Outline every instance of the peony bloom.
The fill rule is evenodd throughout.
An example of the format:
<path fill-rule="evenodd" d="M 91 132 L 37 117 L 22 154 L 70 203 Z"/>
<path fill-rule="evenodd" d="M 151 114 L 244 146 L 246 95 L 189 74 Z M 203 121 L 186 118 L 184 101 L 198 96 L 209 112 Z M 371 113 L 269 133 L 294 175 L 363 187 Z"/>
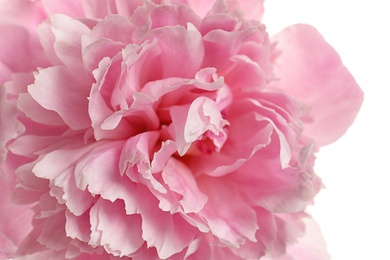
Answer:
<path fill-rule="evenodd" d="M 314 28 L 303 24 L 291 26 L 270 39 L 261 20 L 262 0 L 162 0 L 0 0 L 0 160 L 2 165 L 0 188 L 0 258 L 29 259 L 251 259 L 328 259 L 324 243 L 312 220 L 304 211 L 322 186 L 321 181 L 313 171 L 315 155 L 320 146 L 331 143 L 342 135 L 353 121 L 361 105 L 363 94 L 337 54 Z"/>

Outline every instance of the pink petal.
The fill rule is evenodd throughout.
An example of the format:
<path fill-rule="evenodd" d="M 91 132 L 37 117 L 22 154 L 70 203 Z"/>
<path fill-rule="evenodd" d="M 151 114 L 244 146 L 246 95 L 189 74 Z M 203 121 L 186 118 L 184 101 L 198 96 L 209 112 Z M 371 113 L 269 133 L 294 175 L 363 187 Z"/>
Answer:
<path fill-rule="evenodd" d="M 185 5 L 162 5 L 164 6 L 159 6 L 153 9 L 150 14 L 150 18 L 152 23 L 151 30 L 157 28 L 161 28 L 167 26 L 173 26 L 180 25 L 186 27 L 188 23 L 192 23 L 195 27 L 199 28 L 200 21 L 200 17 L 195 14 L 192 9 Z"/>
<path fill-rule="evenodd" d="M 119 42 L 128 44 L 132 42 L 132 33 L 135 29 L 135 26 L 130 22 L 128 18 L 120 15 L 109 15 L 104 19 L 97 24 L 86 37 L 84 36 L 82 40 L 84 45 L 85 44 L 87 45 L 92 43 L 101 39 L 109 39 L 115 42 Z"/>
<path fill-rule="evenodd" d="M 162 176 L 165 182 L 169 187 L 173 191 L 177 193 L 182 195 L 183 197 L 180 201 L 184 213 L 198 212 L 202 210 L 207 200 L 207 196 L 204 195 L 199 189 L 190 169 L 186 167 L 186 165 L 178 160 L 171 158 L 167 163 L 164 168 L 162 172 Z"/>
<path fill-rule="evenodd" d="M 99 195 L 103 198 L 112 202 L 118 199 L 124 200 L 125 208 L 128 214 L 133 214 L 136 212 L 139 202 L 136 201 L 135 194 L 137 194 L 136 184 L 131 181 L 125 176 L 121 176 L 119 165 L 119 158 L 121 150 L 122 150 L 123 142 L 110 143 L 103 143 L 91 150 L 83 156 L 80 156 L 75 164 L 74 173 L 76 185 L 80 190 L 86 190 L 94 196 Z"/>
<path fill-rule="evenodd" d="M 281 53 L 275 58 L 275 74 L 278 80 L 272 84 L 273 88 L 283 91 L 291 95 L 311 107 L 307 120 L 303 120 L 306 135 L 314 139 L 319 146 L 325 145 L 334 141 L 342 135 L 352 123 L 355 118 L 363 100 L 363 93 L 349 72 L 343 65 L 339 56 L 335 51 L 314 28 L 307 25 L 296 25 L 288 28 L 278 34 L 272 39 L 276 46 L 276 51 Z"/>
<path fill-rule="evenodd" d="M 14 184 L 12 180 L 6 181 L 12 176 L 4 175 L 5 173 L 4 168 L 5 166 L 2 162 L 1 166 L 2 168 L 0 174 L 0 243 L 1 247 L 0 254 L 0 259 L 7 259 L 13 257 L 24 239 L 32 229 L 31 220 L 33 217 L 33 212 L 31 209 L 31 205 L 16 205 L 11 200 L 11 193 L 12 193 Z"/>
<path fill-rule="evenodd" d="M 259 108 L 247 100 L 242 102 L 236 101 L 231 108 L 227 118 L 230 124 L 228 128 L 228 138 L 219 153 L 203 154 L 189 158 L 188 163 L 195 175 L 205 174 L 213 176 L 221 176 L 233 172 L 253 156 L 258 151 L 269 145 L 274 128 L 271 119 L 267 118 L 259 118 L 257 113 Z M 279 149 L 280 158 L 284 158 L 283 161 L 288 161 L 289 157 L 287 151 Z M 249 125 L 252 127 L 247 127 Z"/>
<path fill-rule="evenodd" d="M 62 0 L 41 0 L 42 2 L 43 7 L 44 7 L 47 14 L 50 15 L 58 13 L 74 17 L 80 17 L 84 15 L 82 4 L 82 1 Z"/>
<path fill-rule="evenodd" d="M 77 72 L 79 77 L 83 76 L 84 67 L 82 61 L 82 53 L 81 40 L 82 36 L 90 32 L 90 29 L 86 25 L 79 21 L 75 19 L 69 17 L 62 14 L 56 14 L 50 17 L 50 22 L 51 30 L 54 36 L 55 41 L 53 45 L 48 46 L 54 48 L 54 51 L 58 58 L 71 70 Z M 45 38 L 45 34 L 40 34 L 40 38 Z"/>
<path fill-rule="evenodd" d="M 66 222 L 64 211 L 61 211 L 45 219 L 43 228 L 42 232 L 37 239 L 39 243 L 57 251 L 67 248 L 70 242 L 70 238 L 66 236 L 65 228 Z"/>
<path fill-rule="evenodd" d="M 305 233 L 303 237 L 299 238 L 297 242 L 292 244 L 287 247 L 287 254 L 283 256 L 277 257 L 265 257 L 264 260 L 289 260 L 293 259 L 306 260 L 318 259 L 319 260 L 329 260 L 330 256 L 326 249 L 326 244 L 319 228 L 315 221 L 309 217 L 304 219 L 306 229 Z"/>
<path fill-rule="evenodd" d="M 101 245 L 105 248 L 107 252 L 116 256 L 129 256 L 138 250 L 144 242 L 141 236 L 142 232 L 141 227 L 141 217 L 138 215 L 126 215 L 124 204 L 119 200 L 112 202 L 103 199 L 99 199 L 96 204 L 92 207 L 90 212 L 91 224 L 91 236 L 90 245 Z"/>
<path fill-rule="evenodd" d="M 247 19 L 252 19 L 261 21 L 264 11 L 264 5 L 263 7 L 264 0 L 239 0 L 235 1 L 237 2 L 246 20 Z"/>
<path fill-rule="evenodd" d="M 89 127 L 91 124 L 88 114 L 88 90 L 83 85 L 76 80 L 74 80 L 75 75 L 71 74 L 66 68 L 59 66 L 41 70 L 37 76 L 34 84 L 29 86 L 28 90 L 32 97 L 43 107 L 49 110 L 52 110 L 58 113 L 69 126 L 71 128 L 75 130 L 82 129 Z"/>
<path fill-rule="evenodd" d="M 225 73 L 231 65 L 231 57 L 239 53 L 241 46 L 247 41 L 251 38 L 259 37 L 257 36 L 264 34 L 264 28 L 260 28 L 255 26 L 248 26 L 239 31 L 226 31 L 218 29 L 210 31 L 205 35 L 203 37 L 205 52 L 204 58 L 202 66 L 205 67 L 215 67 L 220 74 L 224 75 Z"/>
<path fill-rule="evenodd" d="M 193 78 L 196 73 L 200 68 L 203 59 L 204 49 L 202 39 L 200 33 L 192 24 L 188 23 L 187 28 L 178 25 L 165 27 L 152 30 L 145 37 L 143 41 L 148 41 L 152 42 L 155 38 L 161 51 L 161 53 L 155 61 L 154 65 L 162 72 L 161 78 L 174 77 Z M 155 78 L 160 75 L 155 75 L 154 80 L 160 78 Z M 175 49 L 171 47 L 175 45 Z"/>
<path fill-rule="evenodd" d="M 8 40 L 1 41 L 0 46 L 0 57 L 2 68 L 6 67 L 13 72 L 28 72 L 34 70 L 39 66 L 43 66 L 47 65 L 47 61 L 44 55 L 37 36 L 36 35 L 36 27 L 47 17 L 39 1 L 32 1 L 16 0 L 14 1 L 0 0 L 0 25 L 1 37 Z M 29 60 L 25 58 L 29 56 Z M 1 74 L 3 78 L 5 75 Z"/>
<path fill-rule="evenodd" d="M 124 0 L 104 0 L 100 1 L 88 0 L 84 0 L 83 5 L 85 12 L 86 16 L 92 18 L 97 18 L 104 19 L 107 15 L 112 14 L 120 14 L 124 16 L 130 17 L 137 8 L 137 7 L 142 6 L 143 2 L 142 0 L 134 0 L 130 1 Z"/>
<path fill-rule="evenodd" d="M 32 37 L 27 29 L 17 25 L 2 24 L 0 21 L 0 28 L 1 34 L 3 39 L 7 39 L 0 42 L 0 57 L 1 63 L 5 66 L 10 70 L 14 72 L 28 72 L 36 69 L 37 66 L 42 66 L 46 65 L 46 62 L 42 48 L 39 44 L 38 39 Z M 31 62 L 30 60 L 26 61 L 26 57 L 31 57 Z"/>
<path fill-rule="evenodd" d="M 152 189 L 164 194 L 167 192 L 163 186 L 155 177 L 152 173 L 151 162 L 151 154 L 157 141 L 159 137 L 159 133 L 150 131 L 151 132 L 145 132 L 133 137 L 128 139 L 123 147 L 119 162 L 120 174 L 122 175 L 126 174 L 133 182 L 137 183 L 141 183 L 147 186 Z"/>
<path fill-rule="evenodd" d="M 142 228 L 143 232 L 142 237 L 147 243 L 147 247 L 156 247 L 158 255 L 161 259 L 165 259 L 181 251 L 191 243 L 195 236 L 197 230 L 192 226 L 178 213 L 172 214 L 162 211 L 158 206 L 157 200 L 151 195 L 149 191 L 145 191 L 143 194 L 142 199 L 148 201 L 148 203 L 141 203 L 139 211 L 142 218 Z"/>
<path fill-rule="evenodd" d="M 46 15 L 41 5 L 40 1 L 35 1 L 15 0 L 11 1 L 5 0 L 0 0 L 0 14 L 1 20 L 16 24 L 22 25 L 29 29 L 34 29 L 40 22 L 46 18 Z"/>
<path fill-rule="evenodd" d="M 175 142 L 171 140 L 167 140 L 167 141 L 162 142 L 161 149 L 154 153 L 153 160 L 151 165 L 152 169 L 152 173 L 156 173 L 160 172 L 164 169 L 167 162 L 171 157 L 177 150 L 176 147 Z"/>
<path fill-rule="evenodd" d="M 23 127 L 17 119 L 17 109 L 15 105 L 10 102 L 6 99 L 6 94 L 5 89 L 1 84 L 0 89 L 0 164 L 2 165 L 5 160 L 7 153 L 6 145 L 8 141 L 16 137 L 24 131 Z"/>
<path fill-rule="evenodd" d="M 256 241 L 255 234 L 258 228 L 256 214 L 252 208 L 240 195 L 234 183 L 230 180 L 222 177 L 218 178 L 210 177 L 205 175 L 197 179 L 200 190 L 209 198 L 203 210 L 199 213 L 207 222 L 213 235 L 219 238 L 221 242 L 229 246 L 239 247 L 239 245 L 244 243 L 247 239 L 251 241 Z"/>
<path fill-rule="evenodd" d="M 211 99 L 204 97 L 200 97 L 195 99 L 190 106 L 178 106 L 170 108 L 173 124 L 175 129 L 178 151 L 181 156 L 186 153 L 192 143 L 201 137 L 205 132 L 209 130 L 217 135 L 228 122 L 222 118 L 221 112 L 220 112 L 216 103 Z"/>
<path fill-rule="evenodd" d="M 271 144 L 258 152 L 232 175 L 241 191 L 245 194 L 258 205 L 272 212 L 294 212 L 299 211 L 305 208 L 317 191 L 317 185 L 312 184 L 318 181 L 314 174 L 305 172 L 296 167 L 290 167 L 282 169 L 278 158 L 269 158 L 269 155 L 275 153 L 275 148 L 279 145 L 274 139 Z M 277 137 L 273 136 L 273 139 Z"/>

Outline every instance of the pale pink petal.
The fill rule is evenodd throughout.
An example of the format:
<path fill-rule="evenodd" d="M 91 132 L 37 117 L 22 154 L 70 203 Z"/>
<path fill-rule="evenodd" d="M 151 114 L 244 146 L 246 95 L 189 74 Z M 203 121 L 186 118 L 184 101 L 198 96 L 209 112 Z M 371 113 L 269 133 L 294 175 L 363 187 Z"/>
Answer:
<path fill-rule="evenodd" d="M 120 15 L 109 15 L 95 26 L 87 36 L 82 38 L 83 44 L 87 45 L 99 40 L 100 39 L 108 39 L 114 42 L 131 43 L 132 39 L 132 33 L 136 27 L 130 22 L 128 18 Z M 108 31 L 107 28 L 111 28 Z"/>
<path fill-rule="evenodd" d="M 200 68 L 203 59 L 204 49 L 201 36 L 198 30 L 191 23 L 187 23 L 187 28 L 179 25 L 160 28 L 150 31 L 142 41 L 157 39 L 157 43 L 161 51 L 161 53 L 155 61 L 154 65 L 161 71 L 161 75 L 155 75 L 155 77 L 160 77 L 164 78 L 171 77 L 177 77 L 192 78 Z M 175 45 L 175 49 L 171 47 Z"/>
<path fill-rule="evenodd" d="M 1 63 L 5 66 L 10 70 L 14 72 L 29 72 L 35 70 L 39 66 L 45 66 L 47 62 L 42 49 L 36 36 L 34 38 L 27 29 L 22 27 L 23 26 L 8 24 L 2 24 L 0 19 L 0 28 L 1 34 L 3 39 L 8 39 L 0 42 L 0 57 Z M 26 57 L 31 57 L 31 62 L 30 60 L 26 61 Z"/>
<path fill-rule="evenodd" d="M 264 5 L 263 7 L 264 0 L 236 0 L 240 8 L 242 13 L 246 19 L 252 19 L 261 21 L 264 11 Z"/>
<path fill-rule="evenodd" d="M 101 245 L 105 248 L 107 252 L 116 256 L 129 256 L 138 250 L 144 242 L 141 236 L 142 232 L 141 227 L 141 217 L 138 215 L 127 215 L 125 211 L 123 202 L 119 201 L 111 202 L 103 199 L 99 199 L 96 204 L 92 207 L 90 212 L 91 224 L 91 236 L 90 245 Z"/>
<path fill-rule="evenodd" d="M 295 167 L 290 167 L 282 169 L 280 162 L 274 159 L 268 158 L 268 154 L 275 153 L 275 148 L 278 144 L 274 143 L 256 153 L 251 160 L 249 160 L 232 175 L 241 191 L 247 195 L 255 203 L 272 212 L 278 212 L 282 213 L 299 211 L 305 208 L 317 191 L 317 187 L 313 188 L 313 183 L 317 178 L 311 173 L 304 172 L 300 169 Z"/>
<path fill-rule="evenodd" d="M 176 134 L 176 141 L 179 154 L 184 155 L 187 151 L 192 143 L 201 137 L 202 134 L 209 130 L 217 135 L 228 122 L 223 119 L 216 103 L 210 99 L 203 97 L 199 97 L 188 107 L 183 106 L 181 107 L 171 107 L 171 113 L 172 119 Z"/>
<path fill-rule="evenodd" d="M 5 64 L 2 62 L 0 62 L 0 84 L 2 84 L 7 81 L 11 79 L 12 72 L 10 68 Z"/>
<path fill-rule="evenodd" d="M 238 22 L 236 18 L 230 15 L 221 13 L 210 15 L 209 15 L 202 19 L 200 27 L 200 31 L 202 35 L 206 35 L 208 32 L 219 29 L 226 31 L 233 31 Z"/>
<path fill-rule="evenodd" d="M 50 15 L 58 13 L 74 17 L 80 17 L 84 15 L 84 13 L 82 7 L 82 1 L 64 0 L 41 0 L 43 6 L 47 14 Z"/>
<path fill-rule="evenodd" d="M 136 9 L 144 4 L 144 0 L 134 0 L 130 1 L 126 0 L 103 0 L 99 1 L 89 0 L 83 0 L 83 6 L 86 16 L 92 18 L 98 18 L 102 19 L 111 14 L 120 14 L 124 16 L 129 17 L 133 14 Z"/>
<path fill-rule="evenodd" d="M 17 110 L 16 106 L 6 99 L 6 95 L 5 88 L 0 84 L 0 165 L 2 165 L 5 160 L 7 153 L 6 145 L 8 141 L 16 137 L 24 131 L 23 127 L 17 119 Z"/>
<path fill-rule="evenodd" d="M 47 110 L 38 104 L 31 96 L 27 91 L 27 86 L 34 83 L 34 75 L 31 73 L 16 73 L 12 75 L 12 80 L 8 82 L 4 85 L 10 95 L 15 95 L 15 98 L 17 98 L 17 105 L 18 109 L 24 113 L 27 117 L 38 123 L 50 125 L 55 125 L 60 126 L 65 124 L 61 117 L 53 111 Z"/>
<path fill-rule="evenodd" d="M 150 157 L 154 148 L 159 137 L 159 133 L 150 131 L 151 132 L 145 132 L 143 133 L 128 139 L 123 147 L 120 157 L 119 165 L 120 169 L 120 174 L 122 175 L 126 174 L 133 182 L 145 184 L 146 186 L 159 192 L 165 194 L 166 190 L 163 186 L 152 174 L 152 169 L 151 164 Z"/>
<path fill-rule="evenodd" d="M 119 157 L 123 146 L 123 142 L 118 142 L 116 143 L 104 143 L 92 150 L 77 161 L 74 171 L 75 179 L 77 187 L 82 190 L 87 190 L 94 195 L 99 195 L 103 198 L 112 202 L 118 199 L 122 199 L 125 204 L 125 209 L 128 214 L 133 214 L 136 212 L 138 203 L 135 196 L 137 192 L 136 184 L 134 183 L 125 176 L 121 176 L 120 170 Z"/>
<path fill-rule="evenodd" d="M 65 213 L 66 221 L 65 227 L 66 233 L 66 235 L 72 238 L 73 239 L 77 239 L 84 242 L 88 242 L 90 238 L 91 232 L 91 227 L 89 219 L 89 211 L 87 211 L 83 214 L 80 216 L 76 216 L 67 210 Z"/>
<path fill-rule="evenodd" d="M 205 17 L 207 13 L 211 10 L 213 6 L 216 1 L 214 0 L 202 0 L 194 1 L 188 0 L 186 1 L 189 7 L 197 14 L 201 17 Z"/>
<path fill-rule="evenodd" d="M 212 255 L 211 254 L 210 246 L 207 240 L 205 239 L 200 238 L 193 240 L 190 245 L 189 245 L 185 255 L 183 259 L 187 260 L 206 259 L 213 259 Z"/>
<path fill-rule="evenodd" d="M 183 196 L 183 197 L 180 201 L 184 213 L 198 212 L 202 210 L 207 200 L 207 196 L 206 196 L 200 191 L 192 174 L 189 168 L 184 164 L 178 160 L 171 158 L 167 163 L 164 168 L 162 172 L 162 176 L 165 182 L 169 187 L 173 191 Z"/>
<path fill-rule="evenodd" d="M 155 198 L 148 192 L 143 195 L 142 199 L 148 201 L 148 203 L 141 203 L 139 211 L 142 218 L 142 231 L 143 229 L 142 237 L 147 243 L 148 247 L 156 247 L 158 255 L 161 259 L 165 259 L 181 251 L 191 243 L 195 236 L 196 229 L 187 222 L 179 213 L 173 214 L 161 211 Z"/>
<path fill-rule="evenodd" d="M 85 0 L 81 3 L 83 3 L 83 8 L 85 12 L 86 17 L 103 19 L 104 18 L 108 15 L 112 13 L 112 11 L 116 11 L 115 1 L 109 0 L 93 1 L 95 0 Z"/>
<path fill-rule="evenodd" d="M 201 18 L 195 14 L 194 11 L 187 6 L 183 5 L 162 5 L 164 6 L 159 6 L 153 9 L 150 14 L 150 18 L 152 23 L 151 30 L 157 28 L 168 26 L 173 26 L 180 25 L 186 28 L 187 23 L 191 23 L 197 28 L 199 28 Z"/>
<path fill-rule="evenodd" d="M 115 0 L 115 1 L 117 8 L 118 13 L 124 16 L 131 17 L 134 12 L 136 9 L 144 4 L 144 1 L 142 0 L 134 0 L 130 1 L 126 0 Z"/>
<path fill-rule="evenodd" d="M 283 256 L 277 257 L 265 257 L 264 260 L 310 260 L 314 259 L 323 260 L 329 260 L 330 256 L 327 251 L 326 244 L 322 235 L 319 227 L 314 220 L 309 217 L 304 219 L 305 226 L 305 233 L 303 237 L 299 238 L 297 242 L 292 244 L 287 247 L 287 254 Z"/>
<path fill-rule="evenodd" d="M 7 39 L 0 42 L 0 58 L 2 66 L 7 68 L 13 72 L 28 72 L 36 69 L 37 66 L 43 66 L 47 65 L 47 61 L 44 55 L 37 36 L 35 33 L 37 25 L 47 17 L 39 1 L 34 1 L 16 0 L 14 1 L 0 0 L 0 28 L 2 39 Z M 27 61 L 25 57 L 29 57 Z M 3 68 L 3 72 L 7 72 Z M 5 77 L 3 73 L 1 77 Z"/>
<path fill-rule="evenodd" d="M 42 232 L 37 239 L 39 243 L 57 251 L 62 250 L 67 248 L 70 241 L 70 238 L 66 236 L 65 228 L 66 222 L 64 211 L 59 211 L 59 212 L 48 217 L 44 219 L 44 222 Z"/>
<path fill-rule="evenodd" d="M 34 84 L 29 86 L 28 90 L 32 97 L 43 107 L 49 110 L 52 110 L 58 113 L 62 118 L 71 128 L 76 130 L 86 128 L 90 126 L 91 122 L 87 113 L 88 109 L 88 90 L 81 83 L 74 79 L 75 75 L 65 68 L 60 66 L 43 69 L 35 78 L 36 79 Z"/>
<path fill-rule="evenodd" d="M 164 168 L 167 162 L 176 151 L 177 153 L 177 149 L 174 141 L 170 140 L 167 140 L 162 143 L 160 150 L 154 153 L 153 160 L 151 164 L 151 169 L 152 173 L 154 173 L 161 172 Z"/>
<path fill-rule="evenodd" d="M 32 229 L 31 222 L 33 216 L 33 212 L 31 209 L 31 205 L 17 205 L 11 201 L 11 194 L 13 190 L 14 183 L 11 176 L 5 172 L 5 165 L 2 161 L 1 166 L 2 168 L 0 174 L 0 246 L 1 244 L 0 255 L 0 259 L 7 259 L 13 257 L 24 239 L 31 230 Z"/>
<path fill-rule="evenodd" d="M 203 176 L 197 179 L 200 189 L 208 198 L 207 202 L 203 210 L 199 214 L 206 219 L 212 233 L 220 239 L 220 241 L 229 246 L 239 247 L 239 245 L 244 243 L 247 239 L 251 241 L 256 241 L 255 234 L 258 227 L 256 219 L 256 213 L 248 203 L 242 198 L 233 181 L 222 177 L 218 178 Z"/>
<path fill-rule="evenodd" d="M 52 47 L 55 53 L 60 60 L 70 69 L 78 73 L 79 77 L 83 76 L 84 67 L 82 62 L 81 41 L 81 37 L 91 31 L 86 25 L 79 21 L 70 17 L 61 14 L 57 14 L 50 17 L 50 22 L 51 30 L 54 35 L 55 41 Z M 40 37 L 44 37 L 46 36 L 41 34 Z"/>
<path fill-rule="evenodd" d="M 15 0 L 11 1 L 5 0 L 0 0 L 0 22 L 6 21 L 12 23 L 18 24 L 29 29 L 33 29 L 42 21 L 46 18 L 46 15 L 40 1 L 35 1 Z"/>
<path fill-rule="evenodd" d="M 203 37 L 205 52 L 204 58 L 202 66 L 205 67 L 215 67 L 219 73 L 223 75 L 231 65 L 231 57 L 239 53 L 242 44 L 249 40 L 251 38 L 255 38 L 260 36 L 264 34 L 264 28 L 260 28 L 255 26 L 248 26 L 239 31 L 226 31 L 217 29 L 209 32 L 205 35 Z"/>
<path fill-rule="evenodd" d="M 248 110 L 247 102 L 240 102 L 236 101 L 230 112 L 226 118 L 229 120 L 228 133 L 229 138 L 226 141 L 221 149 L 220 153 L 203 154 L 189 158 L 188 159 L 188 163 L 195 175 L 204 174 L 215 176 L 221 176 L 233 172 L 253 156 L 258 151 L 270 144 L 271 140 L 271 136 L 274 131 L 271 120 L 268 118 L 259 118 L 255 108 L 250 105 Z M 279 149 L 279 156 L 281 153 L 282 149 Z M 247 111 L 242 114 L 242 110 Z M 246 127 L 250 125 L 252 127 Z"/>
<path fill-rule="evenodd" d="M 278 34 L 272 39 L 276 46 L 276 50 L 279 54 L 275 57 L 275 65 L 274 72 L 277 79 L 273 84 L 274 88 L 289 94 L 308 105 L 311 109 L 307 119 L 303 121 L 306 135 L 314 139 L 319 146 L 328 144 L 339 138 L 353 122 L 363 100 L 363 93 L 350 73 L 343 65 L 339 56 L 335 51 L 314 28 L 308 25 L 296 25 L 288 28 Z"/>
<path fill-rule="evenodd" d="M 225 75 L 225 80 L 226 84 L 230 86 L 233 92 L 244 91 L 251 89 L 258 89 L 266 87 L 267 81 L 267 76 L 260 65 L 248 57 L 244 55 L 236 55 L 230 58 L 230 60 L 232 63 L 231 67 L 229 68 L 230 72 Z"/>

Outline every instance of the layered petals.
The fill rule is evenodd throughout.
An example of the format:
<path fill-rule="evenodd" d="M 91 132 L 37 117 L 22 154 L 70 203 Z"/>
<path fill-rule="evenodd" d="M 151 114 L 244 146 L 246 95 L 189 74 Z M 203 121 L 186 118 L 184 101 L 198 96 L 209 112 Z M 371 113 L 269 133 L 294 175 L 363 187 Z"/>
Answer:
<path fill-rule="evenodd" d="M 154 0 L 50 1 L 0 0 L 0 30 L 4 34 L 0 41 L 0 245 L 0 258 L 27 259 L 140 259 L 328 259 L 322 237 L 310 233 L 316 230 L 305 211 L 323 185 L 314 171 L 315 153 L 320 147 L 337 139 L 353 121 L 362 101 L 362 93 L 336 53 L 313 28 L 305 25 L 293 26 L 270 39 L 262 22 L 263 0 L 245 0 Z"/>

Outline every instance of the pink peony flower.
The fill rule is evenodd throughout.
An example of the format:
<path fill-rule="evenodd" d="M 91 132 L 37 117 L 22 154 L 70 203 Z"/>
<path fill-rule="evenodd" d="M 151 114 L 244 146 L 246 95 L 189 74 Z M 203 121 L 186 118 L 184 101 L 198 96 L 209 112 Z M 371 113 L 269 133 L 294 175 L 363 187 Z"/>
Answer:
<path fill-rule="evenodd" d="M 331 143 L 342 135 L 353 121 L 361 105 L 363 94 L 337 54 L 314 28 L 302 24 L 291 26 L 270 39 L 261 20 L 263 8 L 261 0 L 210 1 L 202 0 L 104 0 L 65 1 L 61 0 L 0 0 L 0 123 L 0 157 L 2 165 L 0 188 L 0 258 L 29 259 L 215 259 L 328 259 L 324 243 L 311 218 L 303 211 L 323 185 L 312 169 L 319 146 Z"/>

